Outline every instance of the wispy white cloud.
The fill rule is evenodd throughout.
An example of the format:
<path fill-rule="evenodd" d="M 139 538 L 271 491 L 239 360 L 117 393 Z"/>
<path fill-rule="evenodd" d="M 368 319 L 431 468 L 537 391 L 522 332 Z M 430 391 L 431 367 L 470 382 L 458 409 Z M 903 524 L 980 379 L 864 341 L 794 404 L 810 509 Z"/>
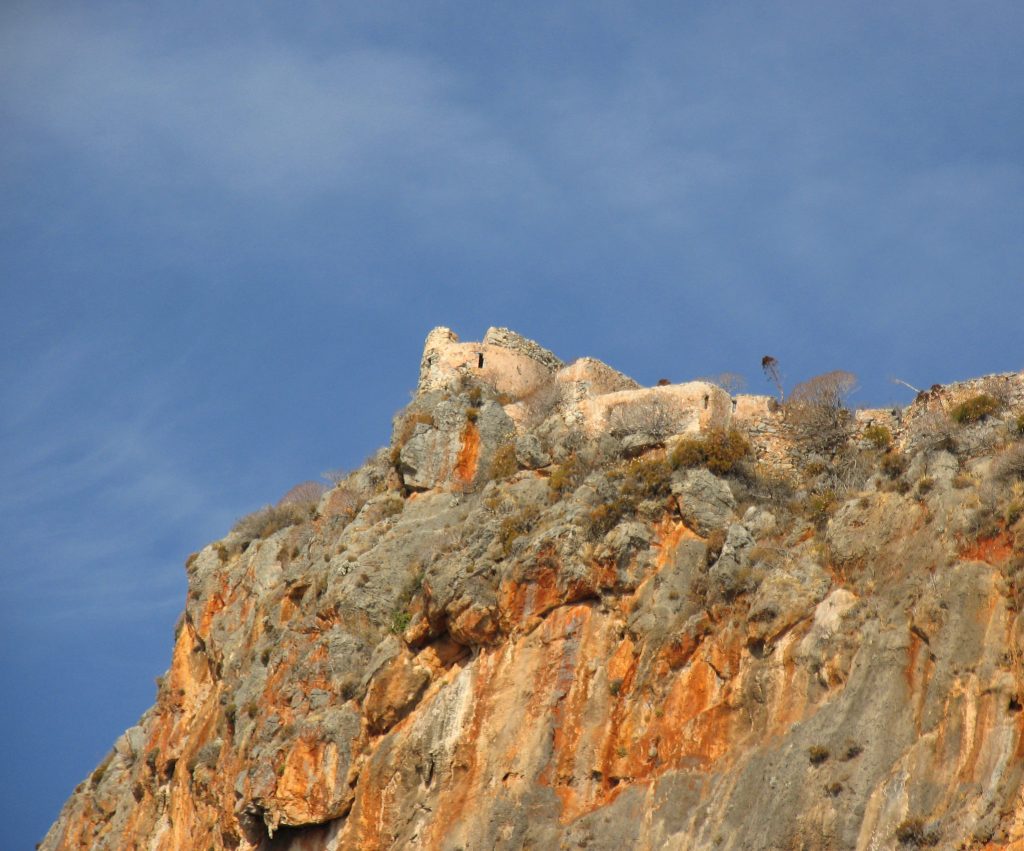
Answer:
<path fill-rule="evenodd" d="M 201 181 L 246 198 L 291 202 L 329 193 L 389 192 L 439 200 L 454 194 L 481 196 L 527 192 L 531 178 L 528 163 L 478 114 L 460 103 L 459 80 L 435 61 L 406 52 L 358 47 L 322 57 L 303 53 L 282 42 L 195 47 L 159 45 L 138 28 L 101 29 L 82 18 L 37 15 L 11 20 L 0 38 L 0 71 L 7 82 L 2 102 L 11 114 L 106 166 L 158 181 Z"/>
<path fill-rule="evenodd" d="M 157 379 L 148 385 L 99 386 L 91 382 L 97 368 L 97 344 L 68 339 L 5 372 L 4 409 L 11 412 L 0 435 L 4 484 L 0 492 L 0 516 L 7 546 L 0 562 L 0 591 L 7 599 L 34 600 L 39 606 L 11 612 L 11 620 L 25 619 L 37 623 L 105 612 L 112 618 L 143 616 L 155 606 L 172 610 L 181 605 L 183 576 L 178 554 L 168 551 L 168 538 L 222 515 L 190 468 L 188 450 L 176 439 L 174 407 L 162 400 L 176 397 L 168 384 Z M 103 395 L 82 404 L 81 386 Z"/>

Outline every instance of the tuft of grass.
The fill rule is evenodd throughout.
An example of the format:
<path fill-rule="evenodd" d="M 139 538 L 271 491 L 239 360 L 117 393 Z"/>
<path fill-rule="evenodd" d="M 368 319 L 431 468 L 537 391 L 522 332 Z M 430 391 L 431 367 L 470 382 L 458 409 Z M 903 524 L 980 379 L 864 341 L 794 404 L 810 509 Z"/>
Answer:
<path fill-rule="evenodd" d="M 391 626 L 391 632 L 400 636 L 407 629 L 411 621 L 411 614 L 405 610 L 397 610 L 392 613 Z"/>
<path fill-rule="evenodd" d="M 401 451 L 411 438 L 417 425 L 424 424 L 432 427 L 436 425 L 433 415 L 426 411 L 412 411 L 403 415 L 396 426 L 389 455 L 390 464 L 397 469 L 399 465 Z"/>
<path fill-rule="evenodd" d="M 820 765 L 827 761 L 830 756 L 830 752 L 828 748 L 822 745 L 812 745 L 807 750 L 809 761 L 812 765 Z"/>
<path fill-rule="evenodd" d="M 844 747 L 840 757 L 841 761 L 848 761 L 857 757 L 863 752 L 863 747 L 856 742 L 848 741 Z"/>
<path fill-rule="evenodd" d="M 585 527 L 586 536 L 592 540 L 600 540 L 619 523 L 622 518 L 635 509 L 635 505 L 620 496 L 610 501 L 602 503 L 589 512 Z"/>
<path fill-rule="evenodd" d="M 712 565 L 720 557 L 726 538 L 726 531 L 723 529 L 717 529 L 710 532 L 706 540 L 706 546 L 705 561 L 708 566 Z"/>
<path fill-rule="evenodd" d="M 572 453 L 567 459 L 552 470 L 548 483 L 550 494 L 552 501 L 556 501 L 573 492 L 582 483 L 588 472 L 585 464 L 578 454 Z"/>
<path fill-rule="evenodd" d="M 490 480 L 501 480 L 509 478 L 517 472 L 519 468 L 514 444 L 508 443 L 498 448 L 492 456 L 489 473 Z"/>
<path fill-rule="evenodd" d="M 399 495 L 392 495 L 391 497 L 381 502 L 379 506 L 381 520 L 387 518 L 400 514 L 404 510 L 405 502 Z"/>
<path fill-rule="evenodd" d="M 918 817 L 909 817 L 898 825 L 895 834 L 897 841 L 902 845 L 918 847 L 933 846 L 938 844 L 939 837 L 936 831 L 927 829 L 923 820 Z"/>
<path fill-rule="evenodd" d="M 684 468 L 693 468 L 701 466 L 707 460 L 704 451 L 703 439 L 687 437 L 680 440 L 673 449 L 669 458 L 671 466 L 675 469 Z"/>
<path fill-rule="evenodd" d="M 90 782 L 93 787 L 98 786 L 106 772 L 114 757 L 115 753 L 112 749 L 104 758 L 90 776 Z"/>
<path fill-rule="evenodd" d="M 540 515 L 540 509 L 535 505 L 527 505 L 518 511 L 503 518 L 499 526 L 497 537 L 501 545 L 503 556 L 510 555 L 515 541 L 521 536 L 527 533 L 532 529 Z"/>

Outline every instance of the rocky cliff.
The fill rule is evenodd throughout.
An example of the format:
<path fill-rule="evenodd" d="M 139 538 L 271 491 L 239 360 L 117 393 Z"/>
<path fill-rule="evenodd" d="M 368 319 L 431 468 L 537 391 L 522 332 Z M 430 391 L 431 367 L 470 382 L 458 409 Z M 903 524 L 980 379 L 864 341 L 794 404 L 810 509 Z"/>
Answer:
<path fill-rule="evenodd" d="M 428 337 L 415 400 L 396 417 L 391 443 L 314 502 L 294 497 L 248 518 L 188 560 L 188 597 L 156 702 L 73 794 L 42 844 L 43 849 L 555 849 L 1024 848 L 1024 670 L 1021 659 L 1024 517 L 1024 374 L 996 376 L 924 392 L 906 410 L 849 412 L 842 406 L 842 374 L 823 375 L 780 404 L 763 397 L 734 397 L 708 381 L 648 388 L 589 358 L 567 366 L 545 349 L 502 328 L 471 344 L 440 328 Z"/>

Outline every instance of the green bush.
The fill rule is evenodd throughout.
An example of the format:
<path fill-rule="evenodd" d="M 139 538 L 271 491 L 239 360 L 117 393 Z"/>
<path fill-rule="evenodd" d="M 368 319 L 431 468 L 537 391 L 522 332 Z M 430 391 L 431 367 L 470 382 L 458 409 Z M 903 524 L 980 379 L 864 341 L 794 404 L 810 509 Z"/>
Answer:
<path fill-rule="evenodd" d="M 982 393 L 971 397 L 953 407 L 950 412 L 950 417 L 957 423 L 963 425 L 976 423 L 999 411 L 1002 406 L 999 400 L 987 393 Z"/>
<path fill-rule="evenodd" d="M 684 438 L 677 443 L 669 457 L 669 464 L 674 469 L 706 466 L 709 471 L 720 475 L 734 471 L 738 465 L 750 452 L 750 444 L 741 432 L 735 429 L 725 430 L 713 429 L 701 438 Z"/>
<path fill-rule="evenodd" d="M 863 437 L 878 450 L 886 450 L 890 448 L 893 441 L 893 437 L 891 432 L 885 425 L 873 424 L 866 427 L 863 433 Z"/>
<path fill-rule="evenodd" d="M 411 614 L 405 610 L 397 610 L 392 613 L 391 628 L 391 632 L 399 635 L 405 632 L 411 621 Z"/>

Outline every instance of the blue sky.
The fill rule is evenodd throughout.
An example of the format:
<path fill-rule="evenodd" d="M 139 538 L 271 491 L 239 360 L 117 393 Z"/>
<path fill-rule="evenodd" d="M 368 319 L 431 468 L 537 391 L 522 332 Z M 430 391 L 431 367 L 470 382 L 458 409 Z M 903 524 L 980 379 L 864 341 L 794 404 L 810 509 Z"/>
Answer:
<path fill-rule="evenodd" d="M 32 847 L 56 815 L 63 799 L 152 701 L 186 591 L 183 560 L 245 513 L 328 469 L 353 466 L 388 438 L 390 415 L 409 399 L 424 334 L 441 323 L 474 340 L 491 324 L 512 326 L 565 357 L 597 356 L 645 382 L 741 372 L 754 392 L 769 392 L 757 369 L 762 355 L 775 355 L 789 384 L 831 369 L 848 369 L 861 379 L 853 403 L 908 402 L 892 375 L 919 386 L 1024 367 L 1020 316 L 1024 315 L 1024 10 L 1014 2 L 355 3 L 179 3 L 4 3 L 0 13 L 0 456 L 3 464 L 0 658 L 8 680 L 0 715 L 6 765 L 0 781 L 11 847 Z"/>

